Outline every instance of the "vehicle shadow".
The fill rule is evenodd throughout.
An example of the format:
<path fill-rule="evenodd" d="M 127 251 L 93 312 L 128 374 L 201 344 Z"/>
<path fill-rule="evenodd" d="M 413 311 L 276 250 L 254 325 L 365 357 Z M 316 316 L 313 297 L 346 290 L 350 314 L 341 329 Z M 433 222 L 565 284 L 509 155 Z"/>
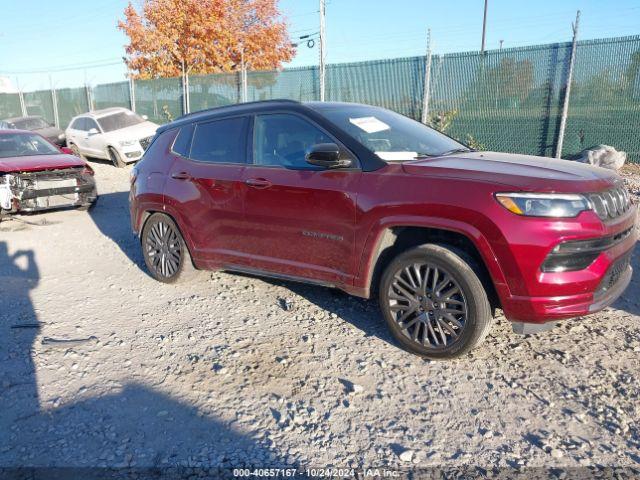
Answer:
<path fill-rule="evenodd" d="M 130 216 L 128 199 L 129 191 L 103 194 L 100 195 L 96 204 L 89 212 L 91 218 L 102 234 L 112 240 L 133 263 L 146 273 L 144 266 L 144 261 L 138 240 L 132 232 L 130 224 Z"/>
<path fill-rule="evenodd" d="M 639 244 L 636 244 L 631 259 L 631 265 L 633 269 L 633 275 L 629 285 L 623 294 L 612 306 L 614 308 L 625 311 L 636 316 L 640 316 L 640 249 Z"/>
<path fill-rule="evenodd" d="M 295 460 L 280 454 L 269 440 L 258 441 L 235 429 L 228 423 L 144 385 L 124 381 L 112 389 L 113 394 L 97 395 L 92 392 L 92 385 L 98 383 L 103 389 L 107 383 L 93 377 L 91 383 L 80 387 L 75 396 L 65 399 L 52 399 L 38 388 L 38 376 L 62 368 L 54 359 L 61 356 L 88 357 L 99 347 L 89 343 L 54 344 L 43 342 L 40 333 L 41 323 L 29 293 L 38 285 L 40 275 L 33 251 L 17 251 L 11 254 L 6 242 L 0 242 L 0 279 L 3 285 L 3 307 L 0 311 L 0 461 L 0 478 L 13 479 L 39 478 L 45 479 L 137 478 L 183 478 L 207 474 L 213 479 L 231 472 L 220 468 L 251 466 L 297 467 Z M 76 376 L 73 381 L 82 383 L 81 377 Z"/>
<path fill-rule="evenodd" d="M 271 285 L 284 287 L 292 292 L 331 314 L 335 314 L 340 318 L 350 323 L 361 331 L 368 337 L 376 337 L 391 345 L 401 348 L 390 333 L 385 323 L 375 298 L 367 299 L 352 296 L 338 289 L 324 287 L 289 281 L 251 275 L 246 273 L 227 272 L 227 273 L 263 281 Z M 290 306 L 286 298 L 279 298 L 280 307 L 286 310 L 290 308 L 296 309 L 295 302 Z"/>

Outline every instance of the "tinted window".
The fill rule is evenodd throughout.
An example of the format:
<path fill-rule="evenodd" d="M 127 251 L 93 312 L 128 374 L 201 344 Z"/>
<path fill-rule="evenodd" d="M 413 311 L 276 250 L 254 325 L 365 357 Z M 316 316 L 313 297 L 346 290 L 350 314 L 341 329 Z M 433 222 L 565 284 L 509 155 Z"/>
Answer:
<path fill-rule="evenodd" d="M 193 125 L 186 125 L 180 129 L 179 133 L 175 139 L 172 150 L 176 153 L 184 157 L 188 157 L 191 145 L 191 141 L 193 130 Z"/>
<path fill-rule="evenodd" d="M 100 131 L 99 127 L 98 129 L 98 124 L 94 120 L 89 118 L 85 118 L 85 130 L 89 131 L 90 130 L 95 128 L 96 130 Z"/>
<path fill-rule="evenodd" d="M 288 114 L 272 114 L 270 115 L 261 115 L 256 117 L 254 129 L 254 164 L 259 165 L 267 165 L 282 166 L 292 168 L 314 168 L 306 162 L 305 156 L 309 148 L 316 144 L 325 143 L 335 143 L 335 141 L 318 128 L 309 122 L 297 116 Z"/>
<path fill-rule="evenodd" d="M 128 110 L 122 111 L 106 116 L 99 118 L 98 122 L 102 128 L 103 132 L 108 132 L 136 125 L 145 121 L 144 119 L 133 112 Z"/>
<path fill-rule="evenodd" d="M 245 155 L 246 117 L 235 118 L 220 120 L 196 125 L 190 152 L 190 158 L 197 160 L 214 163 L 245 163 Z"/>
<path fill-rule="evenodd" d="M 71 130 L 72 129 L 84 131 L 85 129 L 85 118 L 79 118 L 75 120 L 74 120 L 70 126 Z"/>
<path fill-rule="evenodd" d="M 46 128 L 49 126 L 42 118 L 36 117 L 29 118 L 25 118 L 18 120 L 14 121 L 15 128 L 19 129 L 28 130 L 34 130 Z"/>
<path fill-rule="evenodd" d="M 12 133 L 0 136 L 0 158 L 16 157 L 38 155 L 54 155 L 61 154 L 59 150 L 39 135 L 26 133 Z"/>

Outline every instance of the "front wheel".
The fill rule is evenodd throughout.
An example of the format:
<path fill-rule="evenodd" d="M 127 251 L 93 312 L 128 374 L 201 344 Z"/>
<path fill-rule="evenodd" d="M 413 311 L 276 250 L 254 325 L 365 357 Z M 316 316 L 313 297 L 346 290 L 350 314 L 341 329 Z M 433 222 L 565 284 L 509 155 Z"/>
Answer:
<path fill-rule="evenodd" d="M 491 310 L 485 289 L 472 266 L 472 262 L 464 259 L 464 254 L 446 246 L 426 244 L 402 253 L 390 263 L 382 275 L 379 292 L 380 305 L 385 319 L 394 337 L 407 350 L 427 358 L 436 359 L 449 359 L 462 356 L 481 343 L 490 329 L 492 322 Z"/>
<path fill-rule="evenodd" d="M 126 166 L 126 162 L 123 161 L 120 155 L 117 151 L 117 150 L 112 147 L 109 147 L 108 150 L 109 152 L 109 156 L 114 166 L 118 168 L 123 168 Z"/>

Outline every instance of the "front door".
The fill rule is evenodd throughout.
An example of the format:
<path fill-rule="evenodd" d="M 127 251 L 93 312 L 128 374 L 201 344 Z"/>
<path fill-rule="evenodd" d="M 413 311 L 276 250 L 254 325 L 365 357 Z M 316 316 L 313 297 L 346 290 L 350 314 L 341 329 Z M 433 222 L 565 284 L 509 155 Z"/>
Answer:
<path fill-rule="evenodd" d="M 244 263 L 257 270 L 319 280 L 328 283 L 347 283 L 353 273 L 353 254 L 356 207 L 356 190 L 361 174 L 359 168 L 326 170 L 306 164 L 305 154 L 312 145 L 338 142 L 306 118 L 293 114 L 275 113 L 255 116 L 253 132 L 253 164 L 249 164 L 243 173 L 245 213 L 242 250 L 245 256 Z"/>

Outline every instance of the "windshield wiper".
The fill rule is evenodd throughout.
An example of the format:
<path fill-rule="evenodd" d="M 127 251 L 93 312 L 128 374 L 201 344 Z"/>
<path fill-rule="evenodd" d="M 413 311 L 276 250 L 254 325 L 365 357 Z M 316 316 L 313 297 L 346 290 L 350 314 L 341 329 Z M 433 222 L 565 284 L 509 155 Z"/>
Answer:
<path fill-rule="evenodd" d="M 463 153 L 472 152 L 473 150 L 466 148 L 457 148 L 440 154 L 439 156 L 444 156 L 456 153 Z"/>

